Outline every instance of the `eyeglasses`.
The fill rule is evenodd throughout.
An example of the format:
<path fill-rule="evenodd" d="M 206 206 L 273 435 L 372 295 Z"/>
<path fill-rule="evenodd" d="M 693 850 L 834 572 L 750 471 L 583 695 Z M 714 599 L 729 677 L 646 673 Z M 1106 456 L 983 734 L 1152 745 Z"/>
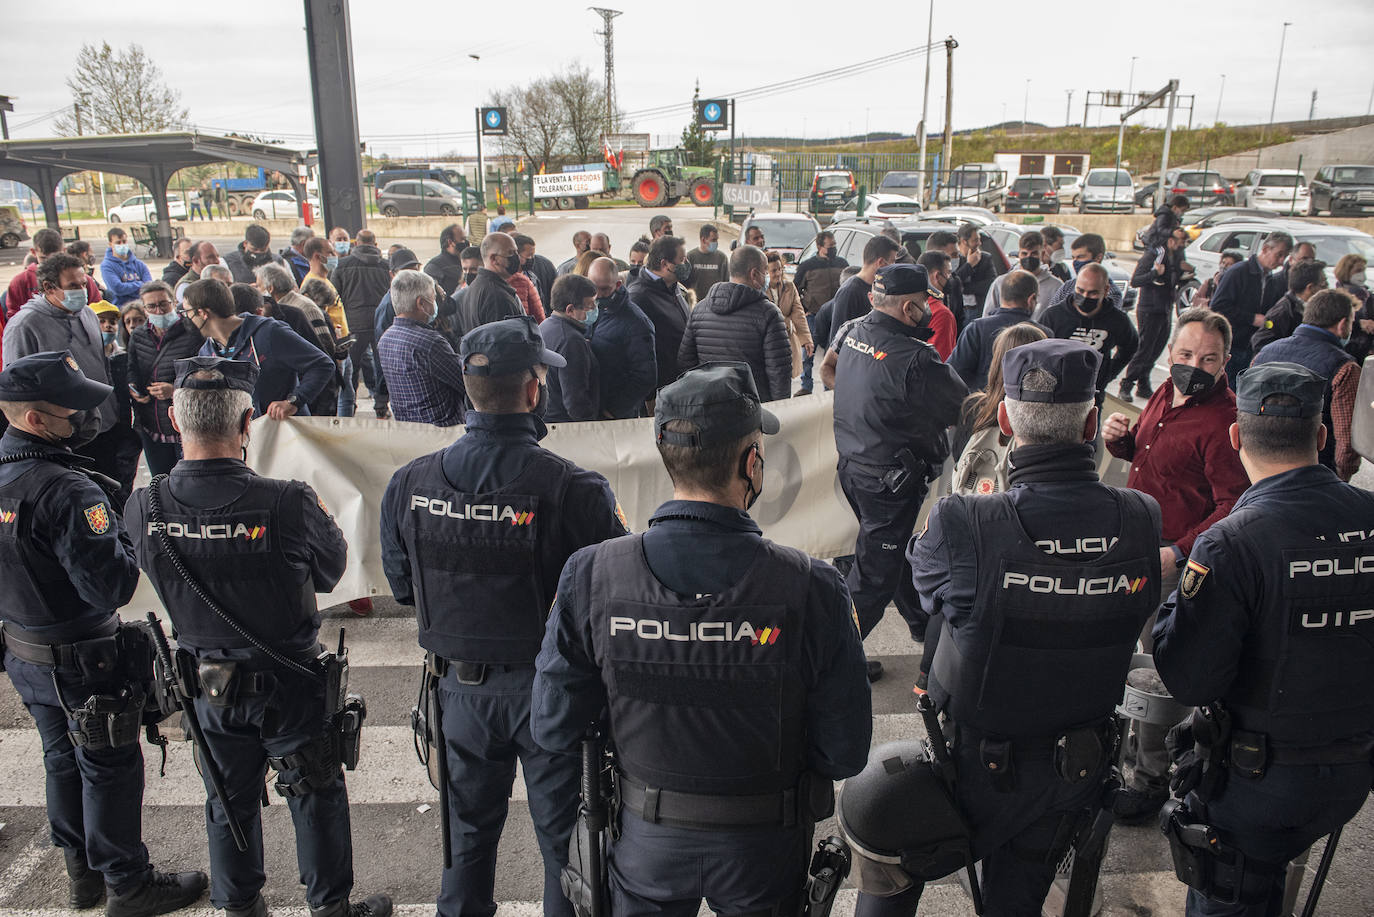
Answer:
<path fill-rule="evenodd" d="M 171 300 L 161 300 L 153 302 L 145 302 L 144 305 L 145 310 L 156 313 L 163 314 L 172 310 L 173 304 Z"/>

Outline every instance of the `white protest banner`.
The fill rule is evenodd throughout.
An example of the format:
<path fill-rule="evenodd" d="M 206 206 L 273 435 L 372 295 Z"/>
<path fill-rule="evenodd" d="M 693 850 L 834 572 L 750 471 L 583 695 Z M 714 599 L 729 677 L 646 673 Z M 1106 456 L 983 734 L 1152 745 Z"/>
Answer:
<path fill-rule="evenodd" d="M 772 185 L 752 185 L 725 183 L 722 187 L 722 203 L 728 206 L 745 208 L 764 209 L 774 205 L 774 189 Z"/>
<path fill-rule="evenodd" d="M 573 196 L 587 196 L 601 193 L 604 189 L 604 171 L 599 169 L 593 171 L 539 174 L 533 176 L 533 195 L 536 199 L 543 198 Z"/>

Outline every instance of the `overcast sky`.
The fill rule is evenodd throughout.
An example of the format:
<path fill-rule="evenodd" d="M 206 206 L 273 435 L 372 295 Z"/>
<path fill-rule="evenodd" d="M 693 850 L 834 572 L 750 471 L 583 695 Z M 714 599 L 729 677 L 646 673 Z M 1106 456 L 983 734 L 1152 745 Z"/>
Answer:
<path fill-rule="evenodd" d="M 1073 89 L 1073 119 L 1082 121 L 1085 90 L 1158 88 L 1173 76 L 1196 98 L 1195 125 L 1213 121 L 1225 73 L 1220 120 L 1235 124 L 1267 120 L 1283 21 L 1290 18 L 1275 119 L 1305 119 L 1315 89 L 1317 117 L 1364 115 L 1374 87 L 1374 2 L 1346 0 L 1122 3 L 1096 4 L 1033 5 L 995 0 L 964 4 L 945 0 L 934 11 L 934 38 L 956 37 L 953 127 L 959 130 L 1022 117 L 1056 126 L 1065 123 L 1067 91 Z M 235 130 L 279 138 L 294 146 L 313 146 L 302 2 L 298 0 L 246 0 L 190 6 L 145 0 L 61 3 L 6 3 L 0 58 L 6 61 L 0 91 L 17 99 L 9 119 L 14 137 L 50 137 L 52 118 L 33 120 L 72 102 L 63 79 L 73 71 L 81 43 L 142 44 L 183 99 L 193 123 L 208 131 Z M 472 111 L 492 90 L 522 83 L 578 61 L 601 74 L 600 17 L 576 3 L 534 0 L 503 4 L 400 0 L 351 0 L 351 17 L 361 133 L 373 151 L 409 155 L 471 150 Z M 926 3 L 843 4 L 806 0 L 792 4 L 742 4 L 736 0 L 697 0 L 683 4 L 623 2 L 615 26 L 617 93 L 622 110 L 633 112 L 682 101 L 681 112 L 636 121 L 634 129 L 667 137 L 682 130 L 694 81 L 700 78 L 703 97 L 720 96 L 857 63 L 925 44 Z M 914 132 L 921 113 L 924 59 L 918 57 L 799 91 L 738 104 L 741 133 L 817 137 L 878 131 Z M 943 124 L 944 48 L 931 59 L 930 122 L 935 131 Z M 844 17 L 882 8 L 894 11 L 880 21 Z M 1091 123 L 1117 123 L 1111 112 L 1092 116 Z"/>

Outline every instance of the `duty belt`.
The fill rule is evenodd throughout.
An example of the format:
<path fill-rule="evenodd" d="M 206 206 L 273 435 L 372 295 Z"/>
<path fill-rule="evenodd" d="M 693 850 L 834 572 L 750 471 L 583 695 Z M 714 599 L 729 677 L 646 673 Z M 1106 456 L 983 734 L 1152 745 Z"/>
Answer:
<path fill-rule="evenodd" d="M 616 783 L 618 801 L 623 810 L 630 812 L 650 823 L 705 830 L 724 828 L 740 829 L 778 827 L 794 827 L 798 821 L 798 802 L 796 789 L 760 795 L 724 796 L 689 794 L 647 786 L 618 773 Z"/>
<path fill-rule="evenodd" d="M 30 635 L 28 631 L 11 622 L 0 623 L 0 647 L 7 649 L 18 659 L 32 664 L 68 668 L 77 667 L 73 645 L 85 640 L 111 636 L 117 632 L 120 622 L 117 615 L 111 615 L 107 620 L 93 627 L 76 639 L 59 642 L 54 642 Z"/>
<path fill-rule="evenodd" d="M 901 464 L 875 465 L 848 458 L 842 459 L 848 467 L 852 467 L 863 473 L 881 480 L 883 477 L 891 472 L 902 468 Z"/>
<path fill-rule="evenodd" d="M 479 685 L 485 682 L 486 675 L 490 672 L 505 672 L 533 668 L 533 664 L 483 663 L 448 659 L 429 652 L 425 663 L 436 677 L 442 677 L 451 669 L 454 673 L 456 678 L 462 685 Z"/>
<path fill-rule="evenodd" d="M 1288 765 L 1338 765 L 1374 761 L 1374 737 L 1358 740 L 1346 740 L 1320 746 L 1300 747 L 1268 746 L 1268 759 L 1270 763 Z"/>

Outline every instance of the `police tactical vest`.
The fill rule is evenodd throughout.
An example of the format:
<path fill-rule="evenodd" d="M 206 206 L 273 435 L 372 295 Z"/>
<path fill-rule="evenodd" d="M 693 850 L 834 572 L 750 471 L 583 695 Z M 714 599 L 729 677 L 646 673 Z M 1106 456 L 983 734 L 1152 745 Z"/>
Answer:
<path fill-rule="evenodd" d="M 705 795 L 743 795 L 781 792 L 796 787 L 803 768 L 806 689 L 801 673 L 804 614 L 810 581 L 810 560 L 799 551 L 763 541 L 748 575 L 720 595 L 679 596 L 655 579 L 644 556 L 641 534 L 605 541 L 595 549 L 589 612 L 595 656 L 608 690 L 611 728 L 621 770 L 636 782 L 666 790 Z"/>
<path fill-rule="evenodd" d="M 1045 555 L 1025 532 L 1009 496 L 1002 494 L 957 499 L 963 503 L 978 556 L 979 580 L 972 618 L 955 633 L 946 622 L 931 668 L 932 699 L 959 724 L 1008 738 L 1045 736 L 1107 717 L 1119 699 L 1140 628 L 1159 604 L 1160 572 L 1157 511 L 1134 491 L 1110 488 L 1119 505 L 1121 523 L 1115 544 L 1094 560 Z"/>
<path fill-rule="evenodd" d="M 1255 620 L 1268 625 L 1251 630 L 1234 684 L 1223 698 L 1241 728 L 1266 734 L 1277 744 L 1305 747 L 1319 746 L 1374 730 L 1374 578 L 1374 534 L 1368 530 L 1374 519 L 1367 499 L 1357 510 L 1352 506 L 1353 537 L 1361 539 L 1346 543 L 1330 536 L 1324 545 L 1273 516 L 1248 518 L 1243 538 L 1255 547 L 1255 555 L 1267 557 L 1278 568 L 1266 571 L 1266 585 Z"/>
<path fill-rule="evenodd" d="M 220 507 L 201 508 L 178 502 L 169 481 L 163 480 L 159 491 L 164 529 L 190 574 L 221 607 L 264 642 L 277 648 L 300 639 L 303 623 L 317 631 L 320 624 L 312 578 L 289 565 L 281 535 L 282 504 L 295 482 L 255 476 L 240 497 Z M 141 531 L 131 532 L 138 557 L 175 625 L 179 645 L 193 651 L 226 648 L 247 648 L 252 645 L 212 611 L 179 574 L 161 545 L 158 525 L 146 513 Z"/>
<path fill-rule="evenodd" d="M 838 455 L 874 466 L 897 465 L 896 452 L 909 447 L 916 457 L 937 466 L 949 453 L 943 429 L 929 421 L 918 405 L 912 404 L 907 381 L 914 364 L 940 363 L 938 353 L 925 342 L 886 325 L 897 321 L 876 310 L 843 326 L 837 334 L 837 383 L 834 404 L 834 431 Z"/>
<path fill-rule="evenodd" d="M 421 647 L 450 660 L 498 664 L 531 664 L 540 648 L 553 591 L 567 553 L 560 537 L 559 516 L 574 469 L 571 463 L 541 449 L 517 478 L 498 490 L 476 493 L 462 492 L 449 484 L 443 473 L 441 451 L 411 464 L 402 495 L 401 536 L 411 560 Z"/>
<path fill-rule="evenodd" d="M 1331 411 L 1332 381 L 1344 364 L 1355 361 L 1353 357 L 1344 350 L 1323 331 L 1308 325 L 1299 325 L 1290 336 L 1267 344 L 1255 358 L 1252 365 L 1274 362 L 1290 362 L 1299 364 L 1324 377 L 1326 381 L 1323 420 L 1327 428 L 1327 441 L 1319 453 L 1319 463 L 1335 470 L 1335 446 L 1334 423 Z"/>
<path fill-rule="evenodd" d="M 0 620 L 10 621 L 24 628 L 51 627 L 69 622 L 89 607 L 79 596 L 66 571 L 59 561 L 36 546 L 36 539 L 48 540 L 51 533 L 34 529 L 45 520 L 35 520 L 36 507 L 48 489 L 85 477 L 54 461 L 30 459 L 8 482 L 0 483 Z M 83 507 L 70 506 L 70 511 L 80 520 Z"/>

